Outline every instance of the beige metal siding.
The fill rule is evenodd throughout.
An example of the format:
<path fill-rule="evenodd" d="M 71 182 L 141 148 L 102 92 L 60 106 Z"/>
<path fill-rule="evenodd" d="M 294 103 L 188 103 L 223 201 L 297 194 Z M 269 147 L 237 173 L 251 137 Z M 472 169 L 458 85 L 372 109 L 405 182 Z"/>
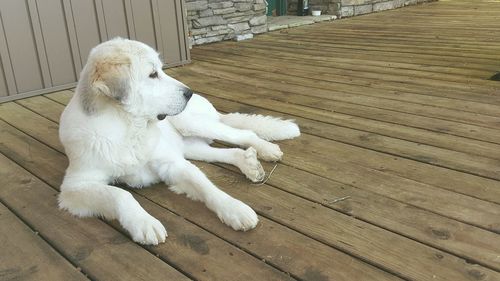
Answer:
<path fill-rule="evenodd" d="M 154 22 L 153 9 L 151 1 L 145 0 L 129 0 L 125 2 L 130 4 L 127 10 L 131 12 L 127 16 L 129 19 L 129 29 L 131 34 L 131 38 L 138 40 L 156 48 L 157 49 L 161 49 L 158 44 L 157 39 L 155 34 L 155 27 Z"/>
<path fill-rule="evenodd" d="M 59 86 L 74 82 L 77 78 L 76 71 L 73 61 L 70 40 L 65 22 L 64 8 L 61 0 L 44 0 L 42 5 L 38 5 L 38 11 L 47 60 L 50 78 L 51 86 Z"/>
<path fill-rule="evenodd" d="M 187 41 L 187 34 L 184 9 L 182 0 L 26 0 L 0 0 L 0 102 L 33 95 L 74 86 L 91 49 L 99 43 L 117 36 L 130 38 L 142 41 L 159 50 L 162 54 L 167 66 L 172 66 L 187 63 L 190 59 Z"/>
<path fill-rule="evenodd" d="M 5 78 L 5 74 L 3 70 L 3 67 L 1 67 L 3 64 L 1 60 L 0 61 L 0 98 L 6 96 L 7 96 L 8 90 Z"/>
<path fill-rule="evenodd" d="M 81 65 L 84 65 L 87 59 L 89 53 L 92 48 L 101 42 L 106 40 L 106 37 L 101 38 L 97 18 L 95 1 L 71 0 L 69 2 L 76 34 L 80 61 Z"/>
<path fill-rule="evenodd" d="M 9 49 L 1 55 L 8 55 L 8 58 L 1 57 L 3 62 L 10 61 L 10 67 L 5 67 L 3 71 L 11 71 L 14 79 L 13 84 L 14 88 L 9 90 L 9 94 L 22 92 L 26 92 L 44 88 L 37 51 L 34 39 L 34 34 L 33 30 L 27 2 L 16 0 L 0 0 L 1 20 L 3 24 L 3 29 L 5 38 Z"/>

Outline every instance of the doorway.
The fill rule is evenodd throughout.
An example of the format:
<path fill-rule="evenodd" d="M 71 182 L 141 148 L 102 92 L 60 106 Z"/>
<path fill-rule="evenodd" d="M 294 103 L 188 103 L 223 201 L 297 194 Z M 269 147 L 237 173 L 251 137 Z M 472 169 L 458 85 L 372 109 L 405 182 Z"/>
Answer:
<path fill-rule="evenodd" d="M 287 0 L 267 0 L 268 3 L 267 16 L 283 16 L 287 14 Z"/>

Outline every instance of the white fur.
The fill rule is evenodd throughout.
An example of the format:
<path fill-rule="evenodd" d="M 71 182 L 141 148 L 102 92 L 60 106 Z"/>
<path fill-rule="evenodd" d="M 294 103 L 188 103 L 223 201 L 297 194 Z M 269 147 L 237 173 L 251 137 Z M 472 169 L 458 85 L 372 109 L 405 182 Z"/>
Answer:
<path fill-rule="evenodd" d="M 70 162 L 63 181 L 59 198 L 60 207 L 77 216 L 100 216 L 110 219 L 117 219 L 130 234 L 134 241 L 145 244 L 157 244 L 165 241 L 167 233 L 163 225 L 143 209 L 129 192 L 111 185 L 119 181 L 137 189 L 163 180 L 174 192 L 186 194 L 189 198 L 204 202 L 222 221 L 236 230 L 250 230 L 258 224 L 258 217 L 250 207 L 220 190 L 195 166 L 184 158 L 213 162 L 215 161 L 236 165 L 252 182 L 264 179 L 264 172 L 256 156 L 268 160 L 280 160 L 282 153 L 278 146 L 259 138 L 253 131 L 237 129 L 230 126 L 237 118 L 219 114 L 208 101 L 199 95 L 193 95 L 189 101 L 185 94 L 188 88 L 182 83 L 171 78 L 161 71 L 162 64 L 154 50 L 140 42 L 117 38 L 101 44 L 93 49 L 83 70 L 74 96 L 62 114 L 60 125 L 60 138 Z M 273 119 L 269 123 L 277 134 L 273 135 L 271 130 L 264 130 L 266 138 L 275 140 L 285 136 L 298 135 L 298 128 L 287 121 Z M 248 148 L 244 150 L 237 148 L 224 149 L 211 147 L 210 142 L 215 139 L 222 140 Z M 266 126 L 265 117 L 259 119 L 259 126 Z M 159 115 L 168 115 L 166 120 L 158 121 Z M 242 120 L 238 123 L 240 128 L 254 128 L 245 126 Z M 158 77 L 151 76 L 156 72 Z"/>
<path fill-rule="evenodd" d="M 270 141 L 291 139 L 300 136 L 300 131 L 297 125 L 291 120 L 282 120 L 282 119 L 270 116 L 266 116 L 255 114 L 232 113 L 221 116 L 221 121 L 225 124 L 234 128 L 250 130 L 255 132 L 259 137 L 265 140 Z"/>

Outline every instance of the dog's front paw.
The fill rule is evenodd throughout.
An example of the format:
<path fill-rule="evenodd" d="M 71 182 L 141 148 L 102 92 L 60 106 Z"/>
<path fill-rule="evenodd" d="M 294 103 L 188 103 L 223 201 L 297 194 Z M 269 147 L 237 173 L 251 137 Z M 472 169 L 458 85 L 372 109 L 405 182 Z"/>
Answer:
<path fill-rule="evenodd" d="M 264 160 L 267 161 L 278 161 L 282 159 L 283 153 L 278 145 L 270 142 L 265 142 L 256 147 L 256 149 L 259 157 Z"/>
<path fill-rule="evenodd" d="M 255 228 L 258 223 L 258 217 L 254 210 L 247 205 L 242 202 L 238 200 L 230 197 L 227 201 L 223 202 L 221 208 L 217 213 L 222 222 L 230 226 L 235 230 L 246 231 Z"/>
<path fill-rule="evenodd" d="M 254 148 L 250 147 L 244 153 L 240 163 L 238 166 L 245 176 L 253 182 L 259 182 L 263 180 L 265 176 L 265 171 L 260 163 L 257 158 L 257 153 Z"/>
<path fill-rule="evenodd" d="M 168 235 L 166 230 L 162 223 L 147 213 L 139 217 L 135 218 L 124 226 L 129 232 L 133 240 L 138 243 L 146 245 L 156 245 L 159 243 L 163 243 Z"/>

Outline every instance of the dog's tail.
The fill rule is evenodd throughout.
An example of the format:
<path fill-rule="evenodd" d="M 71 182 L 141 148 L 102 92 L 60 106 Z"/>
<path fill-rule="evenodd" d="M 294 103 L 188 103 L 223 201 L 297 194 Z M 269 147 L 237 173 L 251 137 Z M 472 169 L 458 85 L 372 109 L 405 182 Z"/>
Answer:
<path fill-rule="evenodd" d="M 298 125 L 292 120 L 283 120 L 283 119 L 270 116 L 266 116 L 253 114 L 231 113 L 227 114 L 221 114 L 221 122 L 234 128 L 250 130 L 254 132 L 260 137 L 268 141 L 291 139 L 300 136 L 300 131 Z"/>

